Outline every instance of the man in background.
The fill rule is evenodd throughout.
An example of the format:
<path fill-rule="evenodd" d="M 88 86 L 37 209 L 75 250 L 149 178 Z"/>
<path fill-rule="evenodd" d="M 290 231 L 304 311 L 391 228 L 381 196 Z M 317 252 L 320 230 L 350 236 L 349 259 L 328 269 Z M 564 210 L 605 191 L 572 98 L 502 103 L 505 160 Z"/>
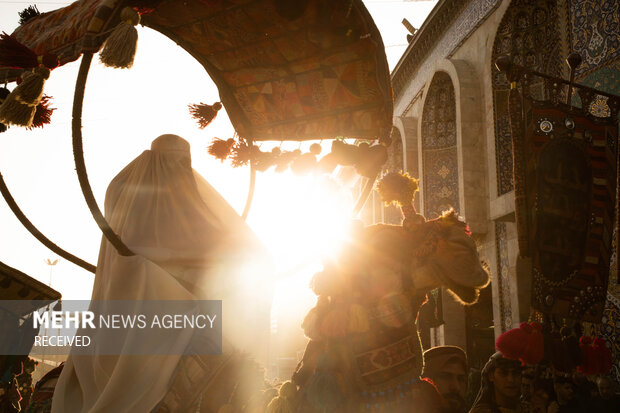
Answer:
<path fill-rule="evenodd" d="M 608 377 L 602 376 L 597 379 L 596 383 L 598 387 L 598 397 L 594 401 L 595 410 L 599 413 L 603 413 L 620 412 L 620 394 L 614 393 L 613 386 L 613 381 Z"/>
<path fill-rule="evenodd" d="M 521 413 L 524 411 L 520 403 L 521 387 L 522 376 L 521 375 L 521 362 L 504 358 L 501 353 L 497 352 L 491 357 L 482 370 L 481 379 L 481 387 L 476 400 L 469 413 Z"/>
<path fill-rule="evenodd" d="M 550 403 L 547 412 L 550 413 L 575 413 L 584 411 L 583 407 L 576 396 L 574 383 L 571 376 L 557 375 L 554 379 L 554 384 L 555 400 Z"/>
<path fill-rule="evenodd" d="M 449 406 L 448 413 L 462 413 L 467 412 L 468 408 L 465 401 L 465 397 L 467 390 L 467 375 L 468 369 L 466 353 L 461 348 L 454 346 L 436 346 L 424 352 L 424 369 L 422 377 L 430 379 L 434 384 Z"/>

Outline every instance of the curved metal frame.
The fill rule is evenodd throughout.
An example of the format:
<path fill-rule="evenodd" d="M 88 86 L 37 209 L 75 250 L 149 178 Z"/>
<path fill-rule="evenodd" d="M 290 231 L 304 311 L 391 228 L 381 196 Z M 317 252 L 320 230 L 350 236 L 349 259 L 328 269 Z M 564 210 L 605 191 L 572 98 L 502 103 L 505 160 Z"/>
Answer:
<path fill-rule="evenodd" d="M 93 55 L 92 53 L 84 53 L 82 59 L 79 70 L 75 88 L 72 116 L 72 138 L 75 164 L 80 186 L 87 204 L 94 219 L 106 238 L 115 248 L 121 256 L 130 256 L 135 255 L 121 240 L 119 236 L 115 233 L 106 220 L 98 206 L 94 196 L 89 182 L 84 159 L 82 140 L 82 114 L 85 86 Z"/>
<path fill-rule="evenodd" d="M 1 173 L 0 174 L 0 192 L 11 210 L 23 226 L 39 241 L 48 248 L 59 256 L 77 265 L 90 272 L 95 273 L 97 268 L 93 265 L 75 256 L 61 248 L 50 240 L 37 229 L 21 210 L 12 196 L 7 186 Z"/>

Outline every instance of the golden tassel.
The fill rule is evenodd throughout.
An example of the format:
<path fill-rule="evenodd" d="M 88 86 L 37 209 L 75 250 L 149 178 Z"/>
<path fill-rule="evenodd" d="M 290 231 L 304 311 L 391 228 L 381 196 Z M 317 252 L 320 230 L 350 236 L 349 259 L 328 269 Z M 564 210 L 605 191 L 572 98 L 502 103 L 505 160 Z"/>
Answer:
<path fill-rule="evenodd" d="M 135 26 L 140 23 L 140 16 L 132 7 L 126 7 L 121 10 L 120 17 L 121 21 L 106 40 L 100 53 L 100 61 L 105 65 L 109 67 L 120 68 L 130 68 L 133 64 L 134 58 L 136 53 L 138 36 L 137 30 Z"/>
<path fill-rule="evenodd" d="M 9 95 L 0 107 L 0 122 L 9 125 L 14 125 L 28 127 L 32 125 L 37 106 L 41 102 L 45 81 L 50 77 L 50 70 L 43 66 L 39 66 L 32 72 L 25 74 L 23 80 Z"/>

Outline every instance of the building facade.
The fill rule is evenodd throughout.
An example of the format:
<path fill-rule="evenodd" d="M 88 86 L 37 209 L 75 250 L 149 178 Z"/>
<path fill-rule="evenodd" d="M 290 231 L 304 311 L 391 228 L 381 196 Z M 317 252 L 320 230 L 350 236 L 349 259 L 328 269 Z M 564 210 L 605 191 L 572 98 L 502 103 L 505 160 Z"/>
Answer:
<path fill-rule="evenodd" d="M 422 335 L 428 334 L 426 345 L 453 344 L 467 348 L 472 355 L 493 352 L 494 337 L 530 318 L 530 277 L 523 275 L 518 251 L 515 213 L 511 134 L 507 109 L 509 83 L 493 64 L 498 57 L 510 54 L 517 63 L 538 71 L 567 79 L 570 71 L 564 59 L 572 52 L 580 53 L 583 63 L 576 69 L 575 82 L 620 95 L 620 9 L 616 0 L 440 0 L 427 19 L 411 40 L 407 49 L 392 73 L 394 93 L 394 124 L 388 169 L 405 171 L 420 180 L 420 191 L 416 196 L 416 208 L 429 219 L 453 207 L 468 223 L 478 244 L 481 257 L 490 268 L 492 283 L 477 305 L 464 309 L 443 292 L 437 292 L 438 312 L 446 322 Z M 613 374 L 620 379 L 620 284 L 612 268 L 602 325 L 589 325 L 589 332 L 604 336 L 613 348 L 614 358 Z M 382 207 L 376 194 L 366 208 L 364 221 L 397 223 L 399 217 L 391 207 Z M 589 109 L 597 116 L 609 116 L 604 97 L 598 97 Z M 544 87 L 533 84 L 534 94 L 544 98 Z"/>

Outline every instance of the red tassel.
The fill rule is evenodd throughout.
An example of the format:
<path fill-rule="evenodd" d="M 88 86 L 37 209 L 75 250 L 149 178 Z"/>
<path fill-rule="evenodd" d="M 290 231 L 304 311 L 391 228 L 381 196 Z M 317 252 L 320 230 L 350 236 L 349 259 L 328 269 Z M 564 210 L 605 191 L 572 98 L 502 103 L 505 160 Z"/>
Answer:
<path fill-rule="evenodd" d="M 223 162 L 230 155 L 232 150 L 235 143 L 234 139 L 223 140 L 218 138 L 215 138 L 212 143 L 208 148 L 208 153 L 214 156 Z"/>
<path fill-rule="evenodd" d="M 526 322 L 522 322 L 519 327 L 508 331 L 499 336 L 496 342 L 496 349 L 501 352 L 504 357 L 508 359 L 519 360 L 526 364 L 536 364 L 540 362 L 544 356 L 544 344 L 542 332 L 542 326 L 536 322 L 529 324 Z"/>
<path fill-rule="evenodd" d="M 49 108 L 51 97 L 44 94 L 39 104 L 37 105 L 33 121 L 31 126 L 26 129 L 32 130 L 34 128 L 40 128 L 47 124 L 51 123 L 51 116 L 53 112 L 57 108 Z"/>
<path fill-rule="evenodd" d="M 0 36 L 0 66 L 11 68 L 24 69 L 29 69 L 37 67 L 41 64 L 50 69 L 58 67 L 59 63 L 58 58 L 55 54 L 49 53 L 39 56 L 29 48 L 18 41 L 13 37 L 4 32 Z"/>
<path fill-rule="evenodd" d="M 600 338 L 595 338 L 593 341 L 593 345 L 592 347 L 597 356 L 599 370 L 597 374 L 607 375 L 613 366 L 612 354 L 611 351 L 607 346 L 605 340 Z"/>
<path fill-rule="evenodd" d="M 201 102 L 200 104 L 196 104 L 188 105 L 191 114 L 198 122 L 200 128 L 203 129 L 211 123 L 216 116 L 218 111 L 222 108 L 221 102 L 217 102 L 212 105 L 205 104 Z"/>
<path fill-rule="evenodd" d="M 576 369 L 580 372 L 586 375 L 592 375 L 597 374 L 599 369 L 596 354 L 591 344 L 592 342 L 590 337 L 586 336 L 582 336 L 579 341 L 580 341 L 580 347 L 582 351 L 583 355 L 583 361 L 581 365 Z"/>
<path fill-rule="evenodd" d="M 537 322 L 526 324 L 525 330 L 529 332 L 526 345 L 519 359 L 525 364 L 532 364 L 530 365 L 538 364 L 544 358 L 544 343 L 541 324 Z"/>

